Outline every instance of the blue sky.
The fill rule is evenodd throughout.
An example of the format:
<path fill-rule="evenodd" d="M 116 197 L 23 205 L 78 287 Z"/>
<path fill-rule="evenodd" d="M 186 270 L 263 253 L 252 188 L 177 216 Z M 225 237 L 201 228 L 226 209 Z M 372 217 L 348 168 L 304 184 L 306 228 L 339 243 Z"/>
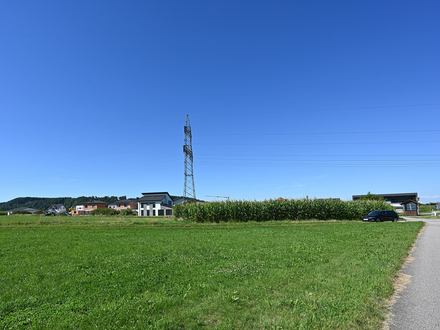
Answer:
<path fill-rule="evenodd" d="M 182 146 L 184 141 L 183 127 L 188 113 L 193 132 L 194 176 L 197 199 L 212 200 L 205 195 L 229 196 L 233 199 L 299 198 L 306 197 L 351 199 L 352 194 L 418 192 L 422 202 L 440 201 L 439 167 L 440 163 L 440 45 L 438 41 L 440 5 L 437 1 L 79 1 L 3 1 L 0 5 L 0 95 L 2 156 L 0 166 L 0 202 L 19 197 L 140 196 L 142 192 L 167 191 L 173 195 L 183 195 L 184 171 Z"/>

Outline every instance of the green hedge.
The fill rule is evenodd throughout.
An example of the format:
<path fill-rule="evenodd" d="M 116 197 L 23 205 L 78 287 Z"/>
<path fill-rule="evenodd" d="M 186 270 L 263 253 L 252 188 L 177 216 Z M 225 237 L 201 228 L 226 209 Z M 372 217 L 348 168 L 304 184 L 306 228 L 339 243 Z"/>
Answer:
<path fill-rule="evenodd" d="M 119 211 L 114 209 L 108 208 L 99 208 L 90 212 L 89 215 L 118 215 L 119 213 Z"/>
<path fill-rule="evenodd" d="M 12 215 L 19 215 L 32 214 L 31 212 L 22 210 L 20 211 L 14 211 L 13 210 Z"/>
<path fill-rule="evenodd" d="M 292 220 L 308 220 L 312 219 L 323 220 L 359 220 L 365 215 L 374 210 L 393 210 L 395 208 L 385 202 L 377 201 L 348 201 L 317 199 L 300 199 L 296 200 L 268 200 L 259 202 L 255 201 L 234 201 L 203 203 L 182 203 L 174 206 L 174 214 L 177 219 L 200 222 L 210 222 L 231 221 L 240 222 L 255 221 Z"/>
<path fill-rule="evenodd" d="M 121 215 L 126 216 L 137 215 L 137 213 L 131 209 L 129 208 L 122 210 L 120 212 Z"/>

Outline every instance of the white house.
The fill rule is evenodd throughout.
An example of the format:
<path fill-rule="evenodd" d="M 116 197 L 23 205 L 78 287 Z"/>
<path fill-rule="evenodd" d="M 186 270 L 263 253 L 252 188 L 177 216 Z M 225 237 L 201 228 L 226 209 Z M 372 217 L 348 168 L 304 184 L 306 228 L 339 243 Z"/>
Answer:
<path fill-rule="evenodd" d="M 49 212 L 54 212 L 58 214 L 59 213 L 65 213 L 66 211 L 66 209 L 64 205 L 60 204 L 55 204 L 51 205 L 48 209 Z"/>
<path fill-rule="evenodd" d="M 173 201 L 168 192 L 154 192 L 150 193 L 142 193 L 143 196 L 137 200 L 138 206 L 138 216 L 158 216 L 173 215 Z"/>

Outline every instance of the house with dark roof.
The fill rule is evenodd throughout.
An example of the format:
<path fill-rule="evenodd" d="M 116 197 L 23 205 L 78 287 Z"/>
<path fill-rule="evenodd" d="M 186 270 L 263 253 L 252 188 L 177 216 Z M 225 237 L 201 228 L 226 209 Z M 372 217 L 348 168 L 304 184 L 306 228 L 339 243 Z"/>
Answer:
<path fill-rule="evenodd" d="M 142 193 L 143 196 L 137 200 L 137 206 L 138 216 L 160 216 L 173 215 L 173 201 L 171 197 L 168 192 L 152 192 L 150 193 Z"/>
<path fill-rule="evenodd" d="M 108 203 L 100 201 L 95 200 L 95 201 L 84 202 L 83 205 L 84 214 L 87 214 L 96 209 L 101 208 L 107 208 L 108 204 Z"/>
<path fill-rule="evenodd" d="M 137 201 L 126 199 L 124 200 L 118 200 L 108 205 L 108 208 L 111 208 L 117 210 L 123 210 L 128 209 L 137 210 L 138 205 Z"/>
<path fill-rule="evenodd" d="M 60 204 L 52 204 L 48 209 L 49 212 L 54 212 L 58 214 L 59 213 L 65 213 L 67 211 L 64 205 Z"/>

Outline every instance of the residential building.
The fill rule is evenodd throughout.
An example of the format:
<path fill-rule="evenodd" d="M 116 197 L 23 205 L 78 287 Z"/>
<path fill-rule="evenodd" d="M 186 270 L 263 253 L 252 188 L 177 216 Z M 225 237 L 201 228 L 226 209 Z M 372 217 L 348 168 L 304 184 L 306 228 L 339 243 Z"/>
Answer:
<path fill-rule="evenodd" d="M 127 199 L 125 200 L 119 200 L 112 203 L 108 205 L 108 208 L 111 208 L 117 210 L 123 210 L 128 209 L 137 210 L 138 206 L 138 205 L 137 201 Z"/>
<path fill-rule="evenodd" d="M 108 204 L 108 203 L 100 201 L 98 201 L 94 200 L 96 201 L 91 201 L 83 203 L 83 206 L 84 214 L 87 214 L 96 209 L 101 208 L 107 208 Z"/>
<path fill-rule="evenodd" d="M 84 213 L 84 206 L 82 205 L 78 205 L 73 209 L 72 210 L 72 215 L 83 215 Z"/>
<path fill-rule="evenodd" d="M 142 193 L 143 196 L 137 200 L 137 206 L 138 216 L 158 216 L 173 215 L 173 201 L 168 192 L 154 192 L 150 193 Z"/>
<path fill-rule="evenodd" d="M 59 213 L 65 213 L 67 211 L 64 205 L 60 204 L 52 204 L 48 209 L 49 212 L 54 212 L 58 214 Z"/>

